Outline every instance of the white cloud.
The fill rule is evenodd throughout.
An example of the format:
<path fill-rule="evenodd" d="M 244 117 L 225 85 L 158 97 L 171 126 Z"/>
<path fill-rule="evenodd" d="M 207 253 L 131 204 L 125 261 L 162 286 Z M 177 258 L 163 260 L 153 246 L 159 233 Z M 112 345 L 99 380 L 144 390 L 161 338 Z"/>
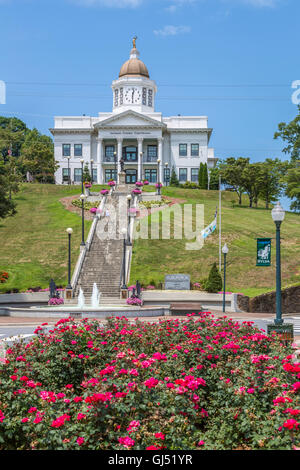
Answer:
<path fill-rule="evenodd" d="M 280 0 L 221 0 L 224 2 L 228 3 L 232 3 L 248 5 L 255 7 L 261 8 L 266 7 L 275 7 L 282 1 Z"/>
<path fill-rule="evenodd" d="M 163 27 L 163 29 L 153 31 L 155 35 L 168 36 L 175 36 L 175 35 L 188 33 L 191 31 L 191 27 L 189 26 L 181 26 L 167 25 Z"/>
<path fill-rule="evenodd" d="M 134 8 L 138 7 L 144 3 L 144 0 L 68 0 L 72 3 L 88 7 L 98 6 L 102 6 L 114 8 L 124 8 L 129 7 Z"/>

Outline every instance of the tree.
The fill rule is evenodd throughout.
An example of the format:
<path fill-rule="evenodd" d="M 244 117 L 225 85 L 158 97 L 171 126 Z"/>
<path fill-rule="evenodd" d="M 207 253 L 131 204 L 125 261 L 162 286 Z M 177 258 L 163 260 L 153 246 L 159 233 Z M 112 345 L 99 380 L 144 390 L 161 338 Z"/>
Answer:
<path fill-rule="evenodd" d="M 259 171 L 257 175 L 260 185 L 259 197 L 264 200 L 266 205 L 266 209 L 268 209 L 270 204 L 276 201 L 281 195 L 285 184 L 283 178 L 286 171 L 288 167 L 288 162 L 283 162 L 278 159 L 272 159 L 268 158 L 263 162 L 261 163 Z"/>
<path fill-rule="evenodd" d="M 203 182 L 203 178 L 204 166 L 202 162 L 201 161 L 199 169 L 198 178 L 199 188 L 202 189 Z"/>
<path fill-rule="evenodd" d="M 291 155 L 291 161 L 295 162 L 300 160 L 300 104 L 298 107 L 299 114 L 287 125 L 284 121 L 278 125 L 278 131 L 274 135 L 274 139 L 280 138 L 284 141 L 287 142 L 287 146 L 282 151 Z"/>
<path fill-rule="evenodd" d="M 5 169 L 3 157 L 0 157 L 0 219 L 3 219 L 16 213 L 16 208 L 15 204 L 9 197 L 9 188 L 7 183 L 7 179 L 5 173 Z"/>
<path fill-rule="evenodd" d="M 29 172 L 38 182 L 45 183 L 54 183 L 54 174 L 58 166 L 54 159 L 54 151 L 52 139 L 46 135 L 42 135 L 37 129 L 34 129 L 27 134 L 24 142 L 21 148 L 21 162 L 24 173 Z"/>
<path fill-rule="evenodd" d="M 29 130 L 24 122 L 19 119 L 14 117 L 10 118 L 0 116 L 0 151 L 5 159 L 10 151 L 12 156 L 18 157 L 20 154 L 20 150 L 23 143 L 26 135 Z"/>
<path fill-rule="evenodd" d="M 209 189 L 212 190 L 218 190 L 219 188 L 219 177 L 220 173 L 219 168 L 216 167 L 210 170 L 210 176 Z"/>
<path fill-rule="evenodd" d="M 178 187 L 179 185 L 179 181 L 177 177 L 176 171 L 173 165 L 172 169 L 170 181 L 170 186 L 173 186 Z"/>
<path fill-rule="evenodd" d="M 286 190 L 286 194 L 289 198 L 294 199 L 296 199 L 292 202 L 291 207 L 291 209 L 297 212 L 300 212 L 300 161 L 299 164 L 294 167 L 295 168 L 290 168 L 288 171 L 285 179 L 287 184 Z"/>
<path fill-rule="evenodd" d="M 88 167 L 88 164 L 86 163 L 83 170 L 83 180 L 84 182 L 88 182 L 90 183 L 92 182 L 92 178 Z"/>
<path fill-rule="evenodd" d="M 242 172 L 242 183 L 243 187 L 249 198 L 249 207 L 252 208 L 254 202 L 257 208 L 258 202 L 258 197 L 263 183 L 258 176 L 260 172 L 261 163 L 255 163 L 245 166 Z"/>
<path fill-rule="evenodd" d="M 11 201 L 12 193 L 17 193 L 20 189 L 20 185 L 22 181 L 22 176 L 20 172 L 18 167 L 16 158 L 13 156 L 8 156 L 6 162 L 4 166 L 5 175 L 9 194 L 9 198 Z"/>
<path fill-rule="evenodd" d="M 222 282 L 222 278 L 215 263 L 214 263 L 210 271 L 208 278 L 205 283 L 205 289 L 206 291 L 211 293 L 215 293 L 219 292 L 222 288 L 223 283 Z"/>
<path fill-rule="evenodd" d="M 249 158 L 245 158 L 241 157 L 236 159 L 234 157 L 230 157 L 220 164 L 220 172 L 223 182 L 229 186 L 233 188 L 233 190 L 237 193 L 239 200 L 239 206 L 242 202 L 242 195 L 245 189 L 243 185 L 243 179 L 242 174 L 244 169 L 249 163 Z"/>

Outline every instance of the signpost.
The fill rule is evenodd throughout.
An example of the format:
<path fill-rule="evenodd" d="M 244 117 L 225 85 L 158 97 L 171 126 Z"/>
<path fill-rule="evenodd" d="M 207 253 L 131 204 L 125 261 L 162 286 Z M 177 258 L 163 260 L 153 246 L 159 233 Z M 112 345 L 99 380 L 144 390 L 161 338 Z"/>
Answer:
<path fill-rule="evenodd" d="M 258 239 L 257 240 L 257 259 L 256 266 L 270 266 L 271 264 L 271 238 L 260 238 Z"/>

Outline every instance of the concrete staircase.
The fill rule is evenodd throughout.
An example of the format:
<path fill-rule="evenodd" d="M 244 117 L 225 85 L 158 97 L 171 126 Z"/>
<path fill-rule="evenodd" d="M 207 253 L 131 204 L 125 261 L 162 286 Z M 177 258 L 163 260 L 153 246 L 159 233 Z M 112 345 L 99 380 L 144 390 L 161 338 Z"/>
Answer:
<path fill-rule="evenodd" d="M 116 211 L 116 236 L 102 240 L 97 235 L 103 230 L 105 225 L 105 218 L 99 220 L 96 229 L 90 248 L 86 255 L 75 291 L 75 297 L 78 296 L 80 287 L 82 288 L 88 305 L 93 289 L 93 284 L 96 282 L 98 288 L 101 293 L 101 303 L 105 302 L 110 303 L 120 302 L 120 280 L 123 258 L 123 239 L 119 238 L 120 222 L 118 215 Z M 127 205 L 126 195 L 122 195 L 115 193 L 107 198 L 107 206 L 117 210 L 119 201 L 124 207 L 125 220 L 126 222 L 126 203 Z M 111 213 L 110 220 L 114 217 Z"/>

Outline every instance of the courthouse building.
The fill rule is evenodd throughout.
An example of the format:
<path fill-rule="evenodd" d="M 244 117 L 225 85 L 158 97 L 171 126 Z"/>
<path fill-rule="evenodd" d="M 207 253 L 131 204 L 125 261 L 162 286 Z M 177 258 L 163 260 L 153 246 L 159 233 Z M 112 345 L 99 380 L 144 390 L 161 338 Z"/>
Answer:
<path fill-rule="evenodd" d="M 214 155 L 214 149 L 208 147 L 212 131 L 208 126 L 208 118 L 204 116 L 175 116 L 165 117 L 155 110 L 156 83 L 151 79 L 146 66 L 140 59 L 134 38 L 130 58 L 122 65 L 118 78 L 112 82 L 113 105 L 112 112 L 99 112 L 98 116 L 55 116 L 54 127 L 50 130 L 54 137 L 55 157 L 59 167 L 55 174 L 56 184 L 62 184 L 71 181 L 75 183 L 81 183 L 82 165 L 88 164 L 94 182 L 104 183 L 117 178 L 121 168 L 119 159 L 123 158 L 127 184 L 146 179 L 153 183 L 158 181 L 165 184 L 174 166 L 180 183 L 188 181 L 198 181 L 198 174 L 200 163 L 207 163 L 208 168 L 213 168 L 217 160 Z"/>

